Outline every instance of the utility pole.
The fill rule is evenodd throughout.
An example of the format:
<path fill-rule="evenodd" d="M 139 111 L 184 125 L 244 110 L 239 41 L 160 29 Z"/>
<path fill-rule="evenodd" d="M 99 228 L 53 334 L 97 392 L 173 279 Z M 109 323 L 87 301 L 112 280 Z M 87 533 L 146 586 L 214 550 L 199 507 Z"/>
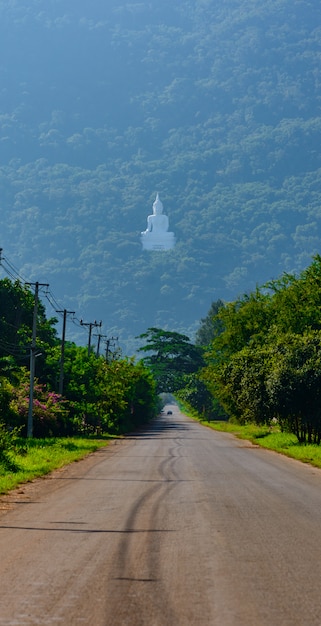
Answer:
<path fill-rule="evenodd" d="M 30 382 L 29 401 L 28 414 L 27 433 L 27 437 L 30 438 L 33 436 L 33 400 L 34 384 L 35 370 L 36 348 L 37 314 L 38 316 L 39 287 L 49 287 L 49 284 L 45 284 L 37 282 L 35 283 L 26 283 L 26 285 L 35 287 L 34 306 L 33 315 L 32 338 L 30 350 Z"/>
<path fill-rule="evenodd" d="M 83 326 L 88 326 L 89 328 L 88 348 L 88 356 L 90 356 L 91 342 L 92 329 L 95 327 L 101 327 L 102 325 L 102 321 L 99 322 L 101 323 L 97 323 L 96 320 L 94 322 L 86 323 L 82 321 L 84 320 L 80 320 L 80 324 Z"/>
<path fill-rule="evenodd" d="M 63 323 L 62 336 L 61 351 L 60 366 L 59 389 L 59 394 L 62 395 L 63 393 L 64 370 L 64 361 L 65 343 L 66 327 L 67 315 L 70 314 L 75 314 L 75 311 L 67 311 L 65 308 L 63 311 L 61 310 L 55 312 L 59 313 L 63 313 Z"/>
<path fill-rule="evenodd" d="M 106 357 L 106 361 L 108 364 L 109 347 L 111 339 L 107 339 L 105 343 L 106 345 L 106 354 L 105 359 Z"/>
<path fill-rule="evenodd" d="M 111 342 L 115 342 L 118 341 L 118 337 L 111 337 L 107 339 L 105 343 L 106 345 L 106 355 L 105 357 L 106 359 L 107 364 L 108 362 L 109 357 L 108 356 L 110 351 L 109 349 Z"/>
<path fill-rule="evenodd" d="M 96 352 L 96 356 L 99 357 L 100 347 L 100 343 L 102 338 L 106 337 L 107 336 L 102 334 L 98 333 L 100 334 L 95 334 L 94 336 L 98 337 Z"/>

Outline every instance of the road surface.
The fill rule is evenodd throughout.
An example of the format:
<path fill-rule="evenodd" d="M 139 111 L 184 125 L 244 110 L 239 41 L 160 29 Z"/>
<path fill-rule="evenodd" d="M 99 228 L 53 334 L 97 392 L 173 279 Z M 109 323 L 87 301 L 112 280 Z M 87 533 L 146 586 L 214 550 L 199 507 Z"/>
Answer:
<path fill-rule="evenodd" d="M 140 433 L 116 442 L 81 461 L 21 488 L 0 500 L 0 626 L 81 626 L 184 626 L 189 625 L 226 626 L 320 626 L 321 619 L 321 471 L 204 427 L 182 415 L 176 407 L 172 407 L 173 415 L 165 414 Z"/>

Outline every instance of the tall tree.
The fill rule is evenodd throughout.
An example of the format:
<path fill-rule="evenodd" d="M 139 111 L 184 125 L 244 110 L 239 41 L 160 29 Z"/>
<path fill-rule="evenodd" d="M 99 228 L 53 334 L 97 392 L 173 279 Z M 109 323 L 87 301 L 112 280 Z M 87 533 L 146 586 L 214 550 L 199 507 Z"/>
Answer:
<path fill-rule="evenodd" d="M 179 333 L 152 327 L 138 337 L 147 340 L 146 344 L 138 349 L 143 352 L 152 352 L 153 354 L 142 359 L 145 365 L 150 368 L 157 382 L 157 388 L 158 392 L 173 392 L 185 386 L 184 375 L 198 371 L 204 364 L 201 348 L 192 344 L 188 336 Z"/>

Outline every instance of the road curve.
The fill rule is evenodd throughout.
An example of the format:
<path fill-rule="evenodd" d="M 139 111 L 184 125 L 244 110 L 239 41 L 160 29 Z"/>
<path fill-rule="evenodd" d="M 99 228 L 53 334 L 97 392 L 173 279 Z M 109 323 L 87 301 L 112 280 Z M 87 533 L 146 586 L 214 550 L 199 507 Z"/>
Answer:
<path fill-rule="evenodd" d="M 159 417 L 147 429 L 98 451 L 84 460 L 23 487 L 0 499 L 0 626 L 81 626 L 184 626 L 188 625 L 229 626 L 319 626 L 321 622 L 321 471 L 204 427 L 182 415 L 176 407 L 171 407 L 173 414 Z"/>

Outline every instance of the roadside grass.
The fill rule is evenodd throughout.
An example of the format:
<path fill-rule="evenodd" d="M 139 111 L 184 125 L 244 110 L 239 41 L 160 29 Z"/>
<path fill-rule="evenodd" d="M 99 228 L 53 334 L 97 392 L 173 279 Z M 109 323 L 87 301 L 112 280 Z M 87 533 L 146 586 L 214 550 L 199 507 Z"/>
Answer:
<path fill-rule="evenodd" d="M 202 421 L 202 423 L 210 428 L 223 432 L 231 433 L 240 438 L 248 440 L 255 444 L 267 449 L 280 453 L 305 463 L 308 463 L 316 467 L 321 468 L 321 446 L 314 444 L 300 444 L 294 434 L 284 432 L 280 432 L 276 426 L 271 427 L 258 426 L 250 424 L 246 425 L 240 425 L 222 421 L 218 421 L 208 422 Z"/>
<path fill-rule="evenodd" d="M 57 438 L 35 439 L 18 439 L 15 443 L 15 448 L 10 450 L 0 457 L 0 494 L 4 494 L 23 483 L 29 482 L 35 478 L 45 475 L 68 464 L 81 459 L 100 448 L 108 445 L 108 440 L 116 438 L 111 436 L 99 439 L 89 438 Z"/>

